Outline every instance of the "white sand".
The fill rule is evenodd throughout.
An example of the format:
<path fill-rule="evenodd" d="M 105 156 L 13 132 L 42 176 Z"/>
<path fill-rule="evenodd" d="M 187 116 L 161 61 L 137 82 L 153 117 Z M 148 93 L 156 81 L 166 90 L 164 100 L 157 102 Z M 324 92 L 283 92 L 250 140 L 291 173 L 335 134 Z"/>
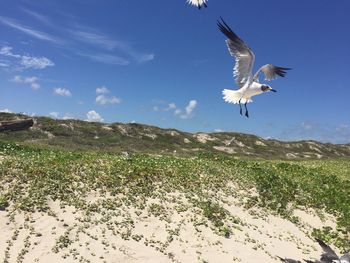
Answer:
<path fill-rule="evenodd" d="M 127 206 L 122 200 L 123 196 L 111 197 L 102 197 L 93 193 L 88 199 L 91 204 L 95 203 L 100 209 L 103 200 L 108 200 L 112 203 L 119 205 L 112 210 L 102 209 L 98 212 L 88 215 L 69 206 L 62 208 L 58 202 L 50 201 L 51 216 L 46 213 L 18 213 L 12 221 L 9 217 L 9 211 L 0 211 L 0 262 L 41 262 L 45 263 L 68 262 L 185 262 L 208 262 L 212 263 L 239 262 L 247 263 L 258 262 L 280 262 L 275 256 L 287 257 L 300 260 L 304 258 L 317 258 L 320 254 L 320 248 L 309 236 L 313 227 L 320 227 L 327 225 L 334 227 L 334 221 L 330 216 L 325 223 L 311 211 L 296 210 L 294 215 L 301 219 L 301 227 L 275 215 L 270 215 L 260 209 L 255 208 L 246 210 L 238 204 L 240 200 L 222 195 L 213 196 L 229 213 L 232 218 L 240 219 L 240 224 L 229 219 L 226 224 L 233 233 L 229 238 L 219 235 L 216 228 L 203 216 L 201 211 L 188 202 L 184 195 L 177 193 L 167 194 L 167 200 L 149 199 L 145 202 L 138 200 Z M 65 242 L 57 242 L 59 238 L 63 239 L 65 232 L 70 243 L 54 252 L 54 247 Z M 18 261 L 22 249 L 27 249 L 24 254 L 23 261 Z M 144 209 L 136 206 L 144 204 Z M 5 261 L 5 251 L 9 252 Z"/>

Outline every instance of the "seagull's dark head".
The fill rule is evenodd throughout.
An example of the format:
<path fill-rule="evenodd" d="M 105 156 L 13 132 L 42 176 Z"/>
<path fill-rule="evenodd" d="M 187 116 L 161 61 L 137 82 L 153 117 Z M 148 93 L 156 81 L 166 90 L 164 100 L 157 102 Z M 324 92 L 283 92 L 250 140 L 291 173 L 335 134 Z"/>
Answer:
<path fill-rule="evenodd" d="M 261 88 L 262 91 L 265 92 L 272 91 L 273 92 L 277 92 L 277 91 L 268 85 L 262 85 Z"/>

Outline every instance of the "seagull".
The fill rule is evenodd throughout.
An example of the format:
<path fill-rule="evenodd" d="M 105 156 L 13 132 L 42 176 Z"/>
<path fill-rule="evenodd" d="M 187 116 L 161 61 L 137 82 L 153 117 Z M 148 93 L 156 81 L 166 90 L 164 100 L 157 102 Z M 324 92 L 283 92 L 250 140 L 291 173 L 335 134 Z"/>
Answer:
<path fill-rule="evenodd" d="M 197 9 L 201 9 L 203 7 L 207 7 L 207 6 L 206 2 L 209 0 L 187 0 L 187 4 L 188 3 L 197 7 L 199 8 Z"/>
<path fill-rule="evenodd" d="M 349 253 L 345 253 L 344 255 L 339 258 L 338 256 L 330 246 L 329 246 L 323 241 L 319 239 L 316 239 L 316 240 L 324 251 L 324 253 L 322 254 L 320 259 L 322 263 L 350 263 L 350 257 Z M 316 263 L 318 262 L 317 260 Z"/>
<path fill-rule="evenodd" d="M 235 57 L 235 65 L 233 73 L 239 89 L 237 90 L 223 89 L 223 98 L 227 103 L 239 104 L 240 108 L 240 113 L 242 116 L 242 108 L 241 104 L 244 104 L 246 112 L 245 116 L 249 118 L 249 115 L 247 107 L 247 103 L 253 102 L 252 101 L 251 97 L 268 91 L 277 92 L 273 89 L 268 85 L 262 84 L 259 81 L 259 75 L 263 72 L 265 76 L 265 80 L 270 80 L 274 79 L 278 76 L 285 77 L 286 71 L 291 68 L 279 67 L 271 64 L 267 64 L 261 67 L 253 76 L 252 72 L 255 58 L 253 51 L 245 44 L 243 40 L 239 38 L 225 22 L 221 17 L 221 22 L 217 21 L 218 28 L 228 39 L 226 41 L 230 55 Z"/>

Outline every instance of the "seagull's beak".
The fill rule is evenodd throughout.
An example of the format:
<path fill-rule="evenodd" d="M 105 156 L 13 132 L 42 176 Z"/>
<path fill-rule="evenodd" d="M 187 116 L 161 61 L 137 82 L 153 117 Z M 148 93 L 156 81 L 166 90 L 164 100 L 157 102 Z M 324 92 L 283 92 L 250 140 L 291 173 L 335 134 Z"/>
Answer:
<path fill-rule="evenodd" d="M 278 92 L 274 89 L 270 89 L 270 91 L 274 92 Z"/>

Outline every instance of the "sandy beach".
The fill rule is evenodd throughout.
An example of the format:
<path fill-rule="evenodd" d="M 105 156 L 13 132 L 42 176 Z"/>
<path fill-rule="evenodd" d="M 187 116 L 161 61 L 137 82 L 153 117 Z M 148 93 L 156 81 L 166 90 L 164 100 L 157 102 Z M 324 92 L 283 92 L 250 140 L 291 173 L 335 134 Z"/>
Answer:
<path fill-rule="evenodd" d="M 91 193 L 87 199 L 90 205 L 97 207 L 107 206 L 100 204 L 117 204 L 116 207 L 98 209 L 94 212 L 80 211 L 71 206 L 66 206 L 57 202 L 49 201 L 50 212 L 23 213 L 11 212 L 11 206 L 5 211 L 0 211 L 0 227 L 2 231 L 0 242 L 0 261 L 5 262 L 109 262 L 208 262 L 212 263 L 233 262 L 264 262 L 268 263 L 279 262 L 276 256 L 298 259 L 309 258 L 318 258 L 321 251 L 317 244 L 309 235 L 313 227 L 318 228 L 327 225 L 334 227 L 335 223 L 330 216 L 322 220 L 312 211 L 295 210 L 294 215 L 300 219 L 298 225 L 276 215 L 271 215 L 260 209 L 252 208 L 248 210 L 239 205 L 237 199 L 223 195 L 217 195 L 216 199 L 222 203 L 223 207 L 229 211 L 226 234 L 218 233 L 218 229 L 205 219 L 197 208 L 192 206 L 185 196 L 179 193 L 170 193 L 165 200 L 156 199 L 138 200 L 133 204 L 123 202 L 123 196 L 103 197 L 96 193 Z"/>

